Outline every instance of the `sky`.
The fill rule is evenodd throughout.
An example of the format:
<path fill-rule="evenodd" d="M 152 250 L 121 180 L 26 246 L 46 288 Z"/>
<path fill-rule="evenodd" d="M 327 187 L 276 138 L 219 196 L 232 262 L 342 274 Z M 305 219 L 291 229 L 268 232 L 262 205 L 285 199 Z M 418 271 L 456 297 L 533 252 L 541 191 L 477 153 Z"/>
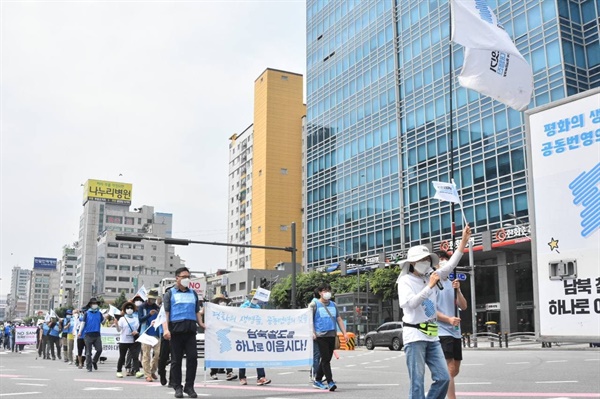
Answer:
<path fill-rule="evenodd" d="M 83 184 L 88 178 L 133 183 L 132 208 L 150 204 L 158 212 L 173 213 L 173 237 L 205 241 L 227 242 L 228 164 L 229 136 L 242 131 L 252 123 L 254 81 L 267 67 L 305 74 L 305 1 L 225 1 L 36 1 L 1 2 L 0 53 L 0 174 L 0 246 L 1 266 L 0 295 L 9 294 L 12 267 L 18 265 L 31 270 L 34 256 L 60 258 L 62 247 L 78 240 L 79 217 L 82 213 Z M 226 267 L 226 247 L 192 245 L 175 249 L 190 269 L 212 271 Z"/>

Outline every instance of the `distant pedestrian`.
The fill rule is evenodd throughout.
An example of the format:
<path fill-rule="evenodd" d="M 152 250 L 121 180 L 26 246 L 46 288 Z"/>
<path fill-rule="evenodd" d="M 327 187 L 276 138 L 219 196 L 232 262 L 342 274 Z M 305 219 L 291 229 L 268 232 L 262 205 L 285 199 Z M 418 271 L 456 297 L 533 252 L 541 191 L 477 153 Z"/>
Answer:
<path fill-rule="evenodd" d="M 440 281 L 444 289 L 439 292 L 437 298 L 437 318 L 439 326 L 439 339 L 446 361 L 450 378 L 447 395 L 447 399 L 456 399 L 455 386 L 455 377 L 459 374 L 462 358 L 462 337 L 460 325 L 461 319 L 455 313 L 457 308 L 463 311 L 467 309 L 467 302 L 460 288 L 460 281 L 456 279 L 453 282 L 446 277 L 442 277 Z M 444 267 L 450 258 L 449 254 L 444 251 L 438 251 L 437 253 L 440 260 L 438 268 Z"/>
<path fill-rule="evenodd" d="M 145 334 L 159 339 L 159 333 L 157 328 L 151 326 L 152 321 L 155 320 L 158 315 L 160 308 L 156 303 L 156 299 L 158 298 L 158 292 L 155 288 L 148 291 L 147 300 L 137 310 L 140 327 L 140 332 L 146 331 Z M 158 379 L 156 373 L 158 369 L 158 365 L 160 350 L 160 340 L 157 340 L 157 343 L 153 346 L 143 343 L 141 344 L 142 356 L 142 363 L 144 375 L 147 382 L 152 382 Z"/>
<path fill-rule="evenodd" d="M 61 323 L 56 316 L 52 317 L 48 325 L 49 329 L 48 338 L 48 343 L 52 357 L 52 360 L 56 360 L 56 358 L 61 359 L 60 335 L 62 331 L 61 328 Z M 55 356 L 55 354 L 55 347 L 57 352 Z"/>
<path fill-rule="evenodd" d="M 81 324 L 79 336 L 84 338 L 86 354 L 86 368 L 88 372 L 92 372 L 92 366 L 96 371 L 98 368 L 98 362 L 102 352 L 101 329 L 101 325 L 104 319 L 103 315 L 99 310 L 99 305 L 98 300 L 94 297 L 92 297 L 87 305 L 88 310 L 85 312 L 84 319 Z M 92 348 L 96 349 L 93 359 L 92 357 Z"/>
<path fill-rule="evenodd" d="M 183 398 L 184 391 L 190 397 L 194 398 L 198 396 L 194 389 L 197 366 L 197 358 L 196 341 L 197 325 L 204 326 L 200 312 L 200 306 L 196 292 L 188 288 L 190 283 L 190 271 L 185 266 L 176 270 L 176 285 L 164 294 L 164 308 L 167 321 L 163 322 L 164 338 L 171 341 L 171 383 L 175 391 L 175 398 Z M 186 356 L 186 371 L 185 386 L 182 386 L 182 364 L 184 352 Z"/>
<path fill-rule="evenodd" d="M 70 308 L 66 311 L 66 315 L 63 321 L 62 334 L 63 332 L 63 353 L 64 361 L 73 364 L 73 350 L 74 344 L 73 327 L 74 323 L 73 316 L 73 312 Z"/>
<path fill-rule="evenodd" d="M 132 361 L 132 371 L 136 373 L 139 369 L 139 354 L 140 344 L 135 341 L 139 334 L 139 322 L 138 318 L 134 316 L 136 306 L 131 302 L 125 302 L 122 307 L 122 315 L 117 322 L 116 316 L 113 322 L 120 334 L 119 347 L 119 358 L 117 364 L 117 378 L 123 378 L 122 368 L 125 362 L 126 355 L 130 350 Z"/>
<path fill-rule="evenodd" d="M 335 348 L 338 326 L 346 340 L 348 337 L 343 320 L 340 315 L 336 304 L 331 299 L 332 296 L 331 287 L 328 283 L 321 283 L 317 289 L 320 296 L 319 300 L 311 302 L 309 306 L 312 310 L 314 319 L 313 320 L 314 331 L 313 334 L 314 343 L 319 346 L 320 358 L 320 363 L 313 383 L 313 387 L 318 389 L 334 391 L 338 388 L 334 381 L 330 364 Z M 321 382 L 324 376 L 327 378 L 327 385 Z"/>
<path fill-rule="evenodd" d="M 467 225 L 463 231 L 461 242 L 449 261 L 442 267 L 434 271 L 435 266 L 439 263 L 438 256 L 423 245 L 412 247 L 408 250 L 407 258 L 400 263 L 401 272 L 397 281 L 398 285 L 399 303 L 404 312 L 403 319 L 403 340 L 410 383 L 409 394 L 410 399 L 425 399 L 425 365 L 429 367 L 433 382 L 427 394 L 427 399 L 444 399 L 446 395 L 450 378 L 438 336 L 438 331 L 436 305 L 439 289 L 437 284 L 441 278 L 445 278 L 457 265 L 471 233 L 471 228 Z"/>

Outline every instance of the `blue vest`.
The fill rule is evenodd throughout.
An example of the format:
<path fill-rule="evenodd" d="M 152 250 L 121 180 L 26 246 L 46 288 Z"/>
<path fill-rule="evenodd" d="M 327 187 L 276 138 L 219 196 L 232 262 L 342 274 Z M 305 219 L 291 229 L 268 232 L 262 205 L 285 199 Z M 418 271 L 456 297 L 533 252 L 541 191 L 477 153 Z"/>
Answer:
<path fill-rule="evenodd" d="M 83 335 L 90 333 L 99 333 L 101 329 L 101 323 L 103 318 L 102 314 L 99 310 L 95 312 L 88 310 L 85 317 L 85 325 Z"/>
<path fill-rule="evenodd" d="M 42 327 L 43 329 L 43 335 L 46 336 L 47 336 L 50 330 L 49 326 L 45 323 L 44 322 Z"/>
<path fill-rule="evenodd" d="M 53 328 L 49 330 L 49 335 L 54 337 L 58 337 L 60 332 L 60 327 L 59 322 L 56 322 Z"/>
<path fill-rule="evenodd" d="M 171 296 L 171 301 L 170 322 L 175 322 L 185 320 L 197 321 L 196 312 L 197 299 L 196 294 L 191 288 L 184 292 L 177 290 L 175 287 L 170 290 Z"/>
<path fill-rule="evenodd" d="M 316 332 L 324 332 L 329 331 L 336 330 L 336 323 L 334 319 L 337 318 L 336 308 L 334 302 L 330 301 L 327 307 L 329 311 L 328 313 L 326 307 L 319 301 L 315 301 L 316 305 L 314 321 L 315 329 Z M 331 312 L 331 316 L 328 314 Z"/>
<path fill-rule="evenodd" d="M 63 320 L 63 332 L 68 334 L 72 333 L 73 326 L 70 324 L 73 318 L 69 319 L 65 317 Z M 69 327 L 67 328 L 64 327 L 68 324 L 69 324 Z"/>

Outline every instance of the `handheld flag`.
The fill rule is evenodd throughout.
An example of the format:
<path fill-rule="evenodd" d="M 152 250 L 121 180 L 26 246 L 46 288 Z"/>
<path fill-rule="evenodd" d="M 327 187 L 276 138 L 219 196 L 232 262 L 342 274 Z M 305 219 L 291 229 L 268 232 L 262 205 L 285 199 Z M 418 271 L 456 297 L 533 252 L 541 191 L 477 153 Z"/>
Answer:
<path fill-rule="evenodd" d="M 159 342 L 158 338 L 149 335 L 144 332 L 144 333 L 139 336 L 136 340 L 136 342 L 138 342 L 152 346 L 154 346 Z"/>
<path fill-rule="evenodd" d="M 451 0 L 452 14 L 452 41 L 465 47 L 465 54 L 463 68 L 458 79 L 462 86 L 476 91 L 493 98 L 519 111 L 526 109 L 530 102 L 533 89 L 533 74 L 530 66 L 518 50 L 508 34 L 501 25 L 485 0 Z"/>
<path fill-rule="evenodd" d="M 432 183 L 436 191 L 436 192 L 433 198 L 438 199 L 442 201 L 447 201 L 459 204 L 461 204 L 461 201 L 457 191 L 456 184 L 455 186 L 454 182 L 450 183 L 434 181 Z"/>
<path fill-rule="evenodd" d="M 265 289 L 260 287 L 258 287 L 252 299 L 256 299 L 262 302 L 268 302 L 270 297 L 271 291 Z"/>
<path fill-rule="evenodd" d="M 116 315 L 120 315 L 121 313 L 121 311 L 119 309 L 112 305 L 109 305 L 109 315 L 110 315 L 114 317 Z"/>
<path fill-rule="evenodd" d="M 161 307 L 157 316 L 155 320 L 152 321 L 151 325 L 157 329 L 166 321 L 166 316 L 164 306 L 165 305 L 161 305 Z"/>
<path fill-rule="evenodd" d="M 55 309 L 50 309 L 49 314 L 49 318 L 57 318 L 57 316 L 54 310 Z"/>
<path fill-rule="evenodd" d="M 138 291 L 135 296 L 139 295 L 145 302 L 148 298 L 147 295 L 147 291 L 145 287 L 146 286 L 142 286 Z"/>

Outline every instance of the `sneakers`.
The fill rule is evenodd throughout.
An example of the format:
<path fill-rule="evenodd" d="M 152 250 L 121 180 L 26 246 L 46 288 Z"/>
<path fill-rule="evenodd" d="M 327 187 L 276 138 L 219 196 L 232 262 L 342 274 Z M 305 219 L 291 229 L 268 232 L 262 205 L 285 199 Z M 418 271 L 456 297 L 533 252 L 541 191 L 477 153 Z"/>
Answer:
<path fill-rule="evenodd" d="M 257 380 L 257 384 L 258 386 L 267 385 L 271 383 L 271 380 L 267 379 L 264 377 L 261 378 Z"/>
<path fill-rule="evenodd" d="M 247 385 L 247 379 L 245 378 L 241 378 L 240 380 L 240 384 L 243 385 Z"/>
<path fill-rule="evenodd" d="M 333 392 L 334 391 L 335 391 L 337 387 L 335 383 L 332 381 L 327 384 L 328 389 Z"/>
<path fill-rule="evenodd" d="M 183 398 L 183 390 L 180 386 L 179 388 L 176 388 L 175 391 L 174 397 L 177 398 Z"/>
<path fill-rule="evenodd" d="M 228 372 L 226 376 L 226 380 L 229 381 L 237 379 L 238 377 L 237 375 L 232 373 L 233 372 Z"/>
<path fill-rule="evenodd" d="M 122 372 L 117 372 L 116 375 L 117 378 L 122 378 L 124 377 Z"/>
<path fill-rule="evenodd" d="M 185 393 L 191 398 L 197 398 L 198 396 L 193 387 L 190 387 L 186 388 L 182 391 Z"/>
<path fill-rule="evenodd" d="M 135 377 L 137 378 L 141 378 L 144 377 L 145 373 L 144 375 L 144 372 L 139 371 L 135 373 Z"/>
<path fill-rule="evenodd" d="M 319 381 L 314 381 L 312 385 L 315 389 L 327 390 L 329 388 L 326 385 Z"/>
<path fill-rule="evenodd" d="M 98 370 L 98 367 L 97 362 L 92 362 L 92 363 L 94 370 Z"/>
<path fill-rule="evenodd" d="M 218 380 L 217 374 L 210 374 L 210 379 L 213 380 Z"/>

